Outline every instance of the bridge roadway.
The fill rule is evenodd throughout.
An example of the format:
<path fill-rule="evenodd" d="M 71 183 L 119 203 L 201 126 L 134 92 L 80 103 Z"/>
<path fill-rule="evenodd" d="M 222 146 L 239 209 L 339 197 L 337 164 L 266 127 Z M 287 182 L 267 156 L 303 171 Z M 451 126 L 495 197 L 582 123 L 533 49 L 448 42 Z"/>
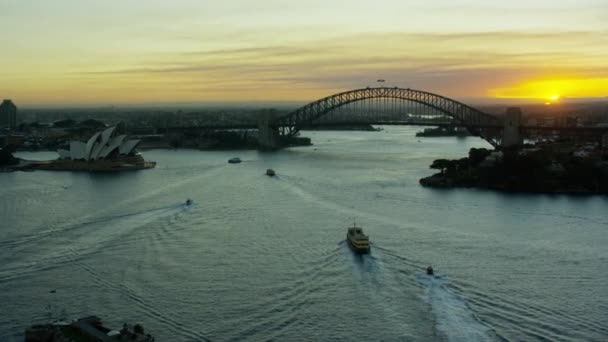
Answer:
<path fill-rule="evenodd" d="M 448 123 L 444 122 L 397 121 L 365 122 L 357 121 L 350 122 L 341 122 L 335 123 L 327 122 L 316 124 L 309 124 L 300 128 L 305 131 L 307 128 L 328 127 L 336 127 L 336 128 L 360 125 L 387 126 L 419 126 L 442 127 L 498 128 L 502 129 L 502 125 L 494 125 L 468 124 L 453 122 Z M 579 126 L 575 127 L 565 126 L 541 126 L 535 125 L 533 126 L 523 125 L 519 127 L 522 132 L 529 131 L 543 131 L 548 132 L 552 131 L 563 132 L 581 132 L 582 134 L 591 133 L 608 133 L 608 127 L 592 127 Z M 185 126 L 169 126 L 168 130 L 175 132 L 176 131 L 229 130 L 254 129 L 258 129 L 258 125 L 253 123 L 247 123 L 245 124 L 221 124 L 207 125 Z"/>

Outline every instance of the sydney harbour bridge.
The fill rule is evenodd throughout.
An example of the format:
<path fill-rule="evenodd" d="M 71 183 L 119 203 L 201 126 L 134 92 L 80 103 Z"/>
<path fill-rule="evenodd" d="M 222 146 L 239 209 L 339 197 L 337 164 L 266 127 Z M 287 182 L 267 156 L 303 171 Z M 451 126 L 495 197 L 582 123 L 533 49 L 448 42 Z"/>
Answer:
<path fill-rule="evenodd" d="M 553 134 L 574 135 L 600 137 L 608 132 L 608 128 L 574 127 L 535 127 L 521 125 L 521 112 L 516 108 L 508 109 L 503 116 L 492 115 L 455 100 L 436 94 L 424 91 L 394 87 L 368 87 L 334 94 L 307 104 L 289 113 L 281 115 L 271 112 L 262 113 L 255 122 L 216 122 L 202 126 L 174 127 L 179 129 L 257 129 L 259 146 L 272 149 L 284 146 L 289 139 L 297 136 L 301 130 L 319 127 L 332 127 L 364 125 L 414 125 L 464 127 L 473 135 L 484 139 L 496 148 L 521 144 L 523 135 L 525 131 L 546 132 Z"/>

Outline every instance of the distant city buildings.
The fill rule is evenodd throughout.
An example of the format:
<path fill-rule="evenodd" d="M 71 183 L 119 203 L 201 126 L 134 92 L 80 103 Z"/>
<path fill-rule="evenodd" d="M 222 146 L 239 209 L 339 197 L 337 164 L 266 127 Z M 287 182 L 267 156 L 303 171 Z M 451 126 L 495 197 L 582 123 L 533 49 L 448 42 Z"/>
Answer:
<path fill-rule="evenodd" d="M 23 146 L 25 142 L 25 135 L 12 133 L 8 132 L 10 133 L 4 134 L 0 133 L 0 148 L 2 148 L 11 145 L 9 146 L 19 147 Z"/>
<path fill-rule="evenodd" d="M 529 126 L 552 127 L 578 127 L 582 126 L 580 118 L 577 116 L 564 116 L 562 117 L 550 115 L 538 115 L 534 117 L 527 117 L 525 121 L 524 125 Z"/>
<path fill-rule="evenodd" d="M 15 104 L 9 99 L 5 99 L 0 105 L 0 128 L 5 128 L 12 129 L 16 128 L 17 114 L 17 108 Z"/>
<path fill-rule="evenodd" d="M 579 125 L 579 119 L 580 118 L 576 117 L 569 116 L 565 118 L 565 123 L 566 127 L 578 127 Z"/>

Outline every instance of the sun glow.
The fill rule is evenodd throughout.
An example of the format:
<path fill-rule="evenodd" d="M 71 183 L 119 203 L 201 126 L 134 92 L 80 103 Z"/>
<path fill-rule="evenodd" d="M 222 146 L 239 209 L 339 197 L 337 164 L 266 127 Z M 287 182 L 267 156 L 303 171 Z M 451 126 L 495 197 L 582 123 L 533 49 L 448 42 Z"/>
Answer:
<path fill-rule="evenodd" d="M 334 93 L 374 84 L 379 77 L 388 77 L 386 85 L 425 90 L 466 101 L 480 99 L 493 101 L 497 98 L 526 98 L 535 103 L 551 102 L 556 105 L 570 98 L 608 97 L 608 81 L 606 32 L 608 28 L 599 4 L 608 0 L 512 1 L 501 2 L 500 6 L 488 5 L 491 1 L 471 0 L 462 6 L 450 6 L 453 0 L 417 1 L 410 0 L 352 1 L 352 6 L 343 6 L 343 1 L 309 0 L 264 1 L 238 0 L 213 1 L 179 0 L 171 2 L 157 0 L 143 1 L 77 1 L 71 0 L 37 1 L 0 0 L 1 11 L 0 32 L 10 33 L 10 39 L 2 38 L 0 96 L 13 99 L 19 106 L 156 104 L 296 101 L 303 104 Z M 408 20 L 403 20 L 403 12 L 409 13 Z M 559 100 L 550 99 L 558 93 Z"/>
<path fill-rule="evenodd" d="M 581 79 L 533 80 L 509 87 L 493 89 L 489 91 L 490 95 L 499 98 L 528 99 L 533 99 L 554 102 L 558 101 L 565 96 L 572 98 L 603 97 L 608 96 L 608 78 L 590 78 L 588 79 Z"/>

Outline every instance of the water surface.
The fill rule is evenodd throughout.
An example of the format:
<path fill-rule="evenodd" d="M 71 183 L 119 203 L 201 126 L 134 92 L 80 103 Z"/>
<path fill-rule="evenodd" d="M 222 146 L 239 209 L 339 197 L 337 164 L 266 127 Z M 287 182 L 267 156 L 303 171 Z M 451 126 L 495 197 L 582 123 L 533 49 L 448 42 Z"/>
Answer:
<path fill-rule="evenodd" d="M 601 341 L 608 338 L 608 234 L 607 197 L 582 197 L 506 194 L 474 189 L 436 190 L 419 187 L 418 179 L 435 172 L 427 168 L 435 158 L 463 158 L 471 147 L 487 146 L 478 138 L 415 138 L 416 128 L 387 127 L 384 132 L 306 132 L 316 145 L 268 153 L 252 151 L 211 152 L 158 150 L 144 151 L 144 158 L 157 161 L 157 169 L 109 175 L 65 172 L 17 172 L 0 174 L 0 341 L 23 341 L 22 332 L 27 325 L 65 316 L 71 318 L 95 314 L 112 326 L 139 322 L 160 341 L 257 341 L 261 340 L 294 341 L 478 341 L 510 340 Z M 356 220 L 372 238 L 372 254 L 356 257 L 344 242 L 346 227 Z M 439 277 L 429 279 L 422 270 L 432 263 Z M 27 153 L 21 157 L 49 159 L 53 153 Z M 226 163 L 234 155 L 244 160 L 240 165 Z M 264 176 L 266 168 L 276 169 L 277 177 Z M 187 197 L 195 201 L 189 208 L 183 204 Z"/>

